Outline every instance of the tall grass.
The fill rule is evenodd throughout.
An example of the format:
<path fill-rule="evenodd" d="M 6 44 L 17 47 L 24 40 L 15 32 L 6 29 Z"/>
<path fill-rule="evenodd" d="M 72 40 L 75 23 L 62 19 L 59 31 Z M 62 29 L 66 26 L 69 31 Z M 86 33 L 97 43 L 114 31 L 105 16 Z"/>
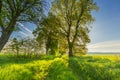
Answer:
<path fill-rule="evenodd" d="M 82 80 L 120 80 L 120 75 L 119 77 L 120 73 L 120 62 L 118 58 L 117 57 L 119 56 L 115 56 L 111 55 L 113 56 L 92 56 L 80 57 L 76 57 L 69 59 L 70 61 L 69 60 L 69 65 L 78 76 L 79 74 L 79 79 Z"/>
<path fill-rule="evenodd" d="M 13 55 L 2 55 L 4 54 L 0 55 L 0 80 L 120 80 L 120 56 L 118 55 L 113 56 L 115 55 L 107 56 L 78 56 L 69 58 L 67 55 L 59 56 L 58 57 L 54 56 L 40 56 L 40 57 L 36 59 L 35 57 L 27 58 L 27 55 L 24 59 L 22 55 L 18 57 L 17 57 Z"/>

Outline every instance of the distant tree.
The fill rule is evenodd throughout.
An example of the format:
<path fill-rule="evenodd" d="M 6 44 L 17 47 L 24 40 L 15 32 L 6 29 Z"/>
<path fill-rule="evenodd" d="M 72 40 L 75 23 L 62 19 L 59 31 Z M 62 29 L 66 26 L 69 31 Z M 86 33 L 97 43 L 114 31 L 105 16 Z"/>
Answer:
<path fill-rule="evenodd" d="M 13 38 L 12 42 L 11 43 L 11 47 L 13 52 L 17 54 L 18 57 L 19 54 L 19 50 L 20 52 L 21 43 L 16 39 L 18 38 Z"/>
<path fill-rule="evenodd" d="M 74 55 L 73 52 L 73 48 L 75 51 L 76 45 L 77 44 L 79 43 L 79 46 L 84 45 L 84 47 L 86 47 L 86 44 L 90 42 L 89 36 L 88 34 L 90 30 L 89 29 L 89 24 L 94 21 L 94 19 L 91 14 L 91 11 L 96 10 L 99 8 L 97 7 L 95 2 L 92 0 L 54 0 L 52 6 L 51 10 L 50 12 L 55 16 L 56 16 L 60 25 L 62 33 L 63 33 L 68 45 L 69 55 L 69 56 L 73 56 Z M 83 48 L 85 49 L 87 48 Z"/>
<path fill-rule="evenodd" d="M 36 55 L 39 55 L 40 51 L 40 49 L 39 45 L 35 39 L 29 38 L 25 38 L 18 41 L 21 43 L 22 43 L 21 48 L 21 53 L 25 54 L 25 55 L 30 57 L 30 56 L 34 55 L 38 56 Z"/>
<path fill-rule="evenodd" d="M 37 56 L 41 53 L 41 51 L 40 47 L 38 43 L 35 39 L 27 38 L 20 39 L 14 38 L 13 38 L 9 45 L 5 48 L 8 49 L 6 48 L 11 49 L 12 49 L 12 53 L 16 53 L 18 57 L 19 54 L 23 54 L 23 55 L 31 57 L 32 55 Z M 9 49 L 9 51 L 10 51 L 10 50 Z"/>
<path fill-rule="evenodd" d="M 0 52 L 8 40 L 10 36 L 14 30 L 14 29 L 17 25 L 16 26 L 17 22 L 22 22 L 20 23 L 26 22 L 30 22 L 35 23 L 40 22 L 41 17 L 43 13 L 43 7 L 47 6 L 46 5 L 46 0 L 0 0 L 0 28 L 1 32 L 0 41 Z"/>
<path fill-rule="evenodd" d="M 60 30 L 58 26 L 59 22 L 58 24 L 57 19 L 54 15 L 53 16 L 50 12 L 47 17 L 44 18 L 41 22 L 39 26 L 33 33 L 33 35 L 34 33 L 36 37 L 37 36 L 36 40 L 38 41 L 40 45 L 46 45 L 44 46 L 46 50 L 46 54 L 54 54 L 54 56 L 57 52 L 58 54 L 58 42 L 60 37 L 59 34 Z"/>

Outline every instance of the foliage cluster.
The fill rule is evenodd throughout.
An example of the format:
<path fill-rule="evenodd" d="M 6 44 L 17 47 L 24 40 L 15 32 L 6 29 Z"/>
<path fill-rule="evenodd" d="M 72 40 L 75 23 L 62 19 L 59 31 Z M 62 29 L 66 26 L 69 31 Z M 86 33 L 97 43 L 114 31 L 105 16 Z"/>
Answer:
<path fill-rule="evenodd" d="M 49 51 L 53 53 L 51 54 L 55 54 L 59 51 L 63 52 L 61 54 L 65 52 L 65 53 L 69 53 L 69 56 L 73 56 L 75 52 L 76 53 L 82 53 L 80 52 L 86 53 L 87 51 L 86 44 L 90 42 L 89 35 L 88 35 L 90 31 L 90 22 L 91 24 L 94 20 L 91 13 L 93 10 L 97 10 L 98 8 L 96 4 L 93 0 L 53 0 L 51 8 L 49 13 L 48 16 L 42 19 L 40 24 L 34 32 L 35 36 L 36 34 L 37 40 L 38 42 L 44 44 L 46 49 L 46 55 Z"/>

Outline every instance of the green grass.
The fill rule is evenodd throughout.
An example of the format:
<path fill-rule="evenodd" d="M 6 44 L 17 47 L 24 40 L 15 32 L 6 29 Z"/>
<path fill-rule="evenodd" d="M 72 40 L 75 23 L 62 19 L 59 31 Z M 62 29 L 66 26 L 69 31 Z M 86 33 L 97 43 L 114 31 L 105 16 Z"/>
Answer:
<path fill-rule="evenodd" d="M 108 56 L 96 56 L 98 55 L 92 56 L 78 56 L 69 58 L 65 55 L 61 56 L 62 57 L 48 56 L 40 56 L 39 58 L 33 57 L 30 58 L 26 56 L 22 56 L 16 57 L 13 55 L 5 55 L 1 54 L 0 57 L 0 80 L 120 80 L 120 57 L 119 55 L 115 56 L 114 55 Z"/>

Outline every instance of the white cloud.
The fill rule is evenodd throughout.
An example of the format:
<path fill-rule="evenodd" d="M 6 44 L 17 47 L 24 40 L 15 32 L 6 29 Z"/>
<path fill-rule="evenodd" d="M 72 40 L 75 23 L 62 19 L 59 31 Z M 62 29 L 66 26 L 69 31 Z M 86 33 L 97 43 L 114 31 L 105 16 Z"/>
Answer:
<path fill-rule="evenodd" d="M 32 39 L 34 37 L 31 30 L 29 30 L 26 26 L 19 22 L 18 23 L 22 28 L 28 32 L 30 33 L 28 34 L 21 31 L 18 32 L 22 34 L 25 36 L 30 36 Z"/>
<path fill-rule="evenodd" d="M 18 32 L 25 36 L 29 36 L 27 34 L 21 31 Z"/>
<path fill-rule="evenodd" d="M 18 23 L 21 27 L 27 31 L 32 34 L 32 31 L 27 28 L 27 27 L 22 24 L 23 23 L 18 22 Z"/>
<path fill-rule="evenodd" d="M 88 51 L 91 52 L 120 52 L 120 40 L 118 41 L 110 41 L 102 42 L 94 44 L 88 45 L 87 48 L 88 46 Z"/>

